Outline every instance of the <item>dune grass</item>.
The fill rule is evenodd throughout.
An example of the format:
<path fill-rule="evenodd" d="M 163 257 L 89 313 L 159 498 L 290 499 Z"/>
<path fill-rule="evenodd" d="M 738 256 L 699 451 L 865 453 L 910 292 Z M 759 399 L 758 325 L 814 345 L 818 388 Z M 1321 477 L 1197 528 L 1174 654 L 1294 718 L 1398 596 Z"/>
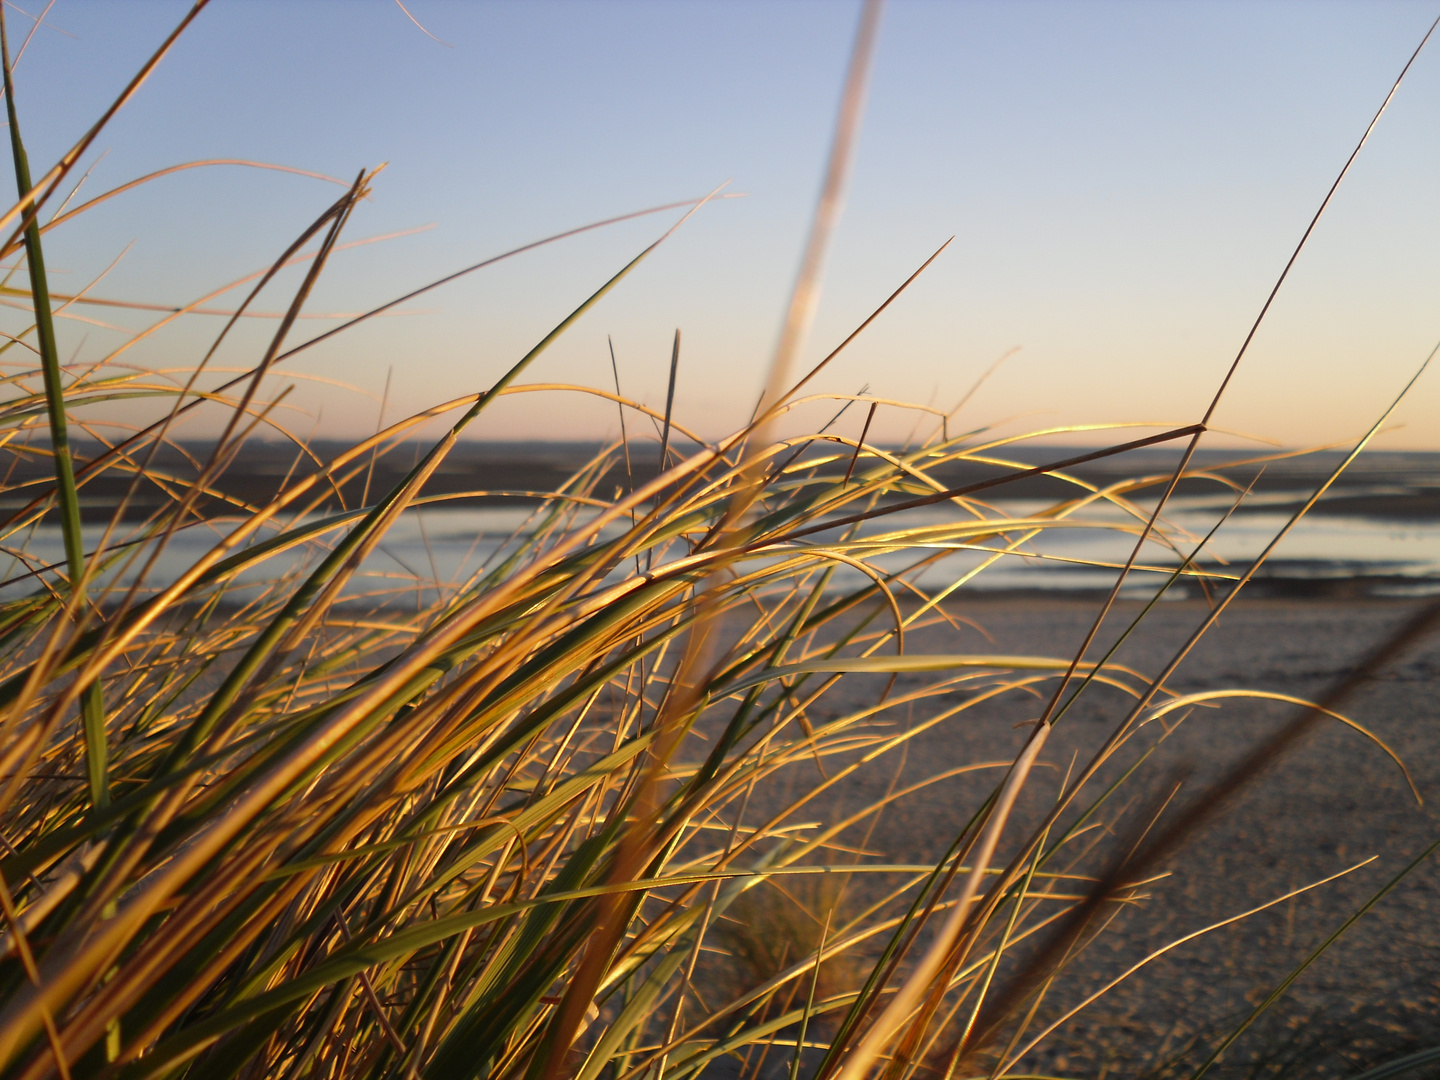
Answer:
<path fill-rule="evenodd" d="M 8 340 L 0 441 L 11 459 L 53 463 L 54 479 L 5 481 L 3 541 L 16 560 L 0 605 L 0 905 L 0 1065 L 7 1076 L 120 1078 L 557 1077 L 621 1080 L 713 1074 L 820 1078 L 1018 1076 L 1027 1052 L 1063 1022 L 1040 1007 L 1078 949 L 1148 890 L 1182 840 L 1320 716 L 1341 719 L 1347 683 L 1291 724 L 1172 824 L 1147 832 L 1163 808 L 1144 799 L 1145 753 L 1117 776 L 1105 767 L 1192 708 L 1246 691 L 1176 695 L 1167 683 L 1178 662 L 1145 674 L 1092 647 L 1106 615 L 1139 624 L 1173 582 L 1201 584 L 1213 602 L 1193 645 L 1256 570 L 1214 566 L 1199 538 L 1167 526 L 1163 508 L 1184 476 L 1244 489 L 1189 464 L 1208 420 L 1116 434 L 1116 444 L 1035 468 L 1015 457 L 1015 443 L 919 410 L 934 432 L 898 449 L 864 441 L 878 400 L 808 394 L 789 370 L 804 340 L 848 159 L 874 28 L 873 4 L 856 52 L 823 201 L 769 385 L 751 424 L 714 443 L 685 428 L 684 419 L 607 390 L 518 382 L 535 360 L 670 234 L 641 250 L 490 386 L 398 421 L 326 460 L 297 445 L 295 469 L 266 500 L 236 500 L 223 484 L 284 401 L 284 361 L 320 337 L 291 342 L 313 287 L 375 177 L 364 171 L 249 287 L 211 349 L 178 376 L 128 365 L 133 346 L 182 313 L 170 313 L 99 364 L 61 365 L 43 262 L 46 206 L 114 109 L 32 190 L 6 52 L 6 94 L 20 199 L 6 217 L 7 295 L 24 297 L 34 323 Z M 515 393 L 593 394 L 662 426 L 663 468 L 635 479 L 630 439 L 604 446 L 563 486 L 533 495 L 524 524 L 453 577 L 376 575 L 372 556 L 405 515 L 446 502 L 425 486 L 494 400 Z M 950 625 L 973 578 L 1054 528 L 1092 521 L 1134 536 L 1133 553 L 1078 654 L 915 653 L 906 638 Z M 1015 761 L 949 761 L 834 820 L 808 816 L 858 775 L 890 769 L 917 735 L 1026 694 L 1041 704 Z M 1049 733 L 1082 694 L 1102 685 L 1131 699 L 1093 761 L 1079 763 L 1034 833 L 1007 837 L 1005 827 Z M 896 863 L 866 848 L 876 817 L 929 784 L 972 772 L 995 785 L 936 863 Z M 226 380 L 208 369 L 216 348 L 283 268 L 306 269 L 249 372 Z M 1184 448 L 1177 468 L 1100 488 L 1067 471 L 1087 461 L 1170 442 Z M 1068 494 L 1018 518 L 988 502 L 1014 480 L 1043 473 L 1066 483 Z M 819 402 L 867 405 L 863 430 L 785 434 L 787 421 Z M 131 483 L 97 542 L 80 528 L 85 486 L 106 475 Z M 125 399 L 164 404 L 161 418 L 116 440 L 86 412 Z M 435 421 L 450 425 L 389 490 L 370 489 L 377 455 L 407 452 Z M 183 475 L 158 465 L 196 417 L 221 431 Z M 223 526 L 213 547 L 174 570 L 175 538 L 203 522 Z M 1160 590 L 1138 613 L 1113 607 L 1123 582 L 1145 574 Z M 957 461 L 987 465 L 993 478 L 949 489 L 938 475 Z M 58 521 L 66 559 L 48 566 L 26 546 Z M 1379 665 L 1436 621 L 1430 607 L 1373 658 Z M 81 464 L 69 458 L 67 424 L 103 447 Z M 966 575 L 938 573 L 959 550 L 984 556 Z M 902 295 L 914 275 L 856 328 L 858 334 Z"/>

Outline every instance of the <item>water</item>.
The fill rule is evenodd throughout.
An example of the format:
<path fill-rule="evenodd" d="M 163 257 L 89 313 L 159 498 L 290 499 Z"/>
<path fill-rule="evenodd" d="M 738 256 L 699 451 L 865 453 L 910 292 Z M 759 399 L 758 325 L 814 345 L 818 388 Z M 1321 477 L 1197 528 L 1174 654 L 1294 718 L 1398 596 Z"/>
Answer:
<path fill-rule="evenodd" d="M 1386 596 L 1440 594 L 1440 520 L 1406 520 L 1354 515 L 1313 515 L 1302 518 L 1269 555 L 1256 580 L 1270 593 L 1283 585 L 1288 592 L 1333 591 L 1337 583 L 1352 583 L 1363 594 Z M 965 586 L 981 592 L 1059 592 L 1107 589 L 1133 550 L 1136 536 L 1114 528 L 1051 526 L 1012 555 L 1001 556 Z M 1181 498 L 1171 502 L 1164 519 L 1179 551 L 1153 539 L 1144 545 L 1125 593 L 1136 597 L 1149 595 L 1225 514 L 1229 502 Z M 1235 576 L 1247 569 L 1290 521 L 1291 512 L 1253 508 L 1231 516 L 1205 546 L 1197 564 L 1210 573 Z M 960 552 L 922 579 L 931 589 L 993 557 L 989 553 Z M 1112 508 L 1085 512 L 1086 522 L 1138 525 L 1137 521 Z M 996 503 L 996 509 L 1019 518 L 1043 509 L 1044 503 Z M 939 524 L 948 514 L 927 508 L 913 513 L 914 523 Z M 1175 585 L 1166 594 L 1176 599 L 1199 594 L 1196 584 Z M 1004 539 L 985 543 L 991 549 L 1006 548 Z M 894 568 L 902 561 L 888 556 L 881 564 Z"/>
<path fill-rule="evenodd" d="M 1276 549 L 1258 575 L 1255 591 L 1383 596 L 1418 596 L 1440 593 L 1440 519 L 1405 515 L 1313 514 L 1301 520 Z M 952 543 L 929 543 L 901 553 L 877 553 L 870 561 L 884 571 L 898 571 L 925 554 L 943 556 L 915 579 L 926 589 L 940 589 L 992 561 L 963 587 L 979 593 L 1071 593 L 1107 589 L 1134 546 L 1134 536 L 1105 526 L 1139 523 L 1109 505 L 1085 510 L 1082 521 L 1052 526 L 1008 553 L 995 555 L 1024 534 L 1019 527 L 966 548 Z M 433 595 L 433 582 L 456 583 L 478 570 L 531 515 L 525 506 L 429 509 L 405 514 L 370 558 L 351 593 L 412 594 L 420 602 Z M 1209 543 L 1198 564 L 1211 573 L 1234 575 L 1246 569 L 1286 524 L 1296 494 L 1281 491 L 1256 496 L 1245 510 L 1230 517 Z M 0 560 L 0 597 L 11 598 L 33 591 L 36 584 L 14 552 L 22 547 L 32 566 L 64 559 L 58 528 L 47 526 L 5 542 L 9 566 Z M 229 525 L 209 521 L 175 535 L 148 577 L 152 585 L 170 582 L 222 539 Z M 1179 497 L 1166 510 L 1167 531 L 1186 555 L 1228 510 L 1228 499 Z M 1148 541 L 1127 584 L 1126 596 L 1149 596 L 1180 559 L 1171 547 Z M 936 506 L 890 515 L 866 526 L 866 536 L 901 528 L 957 521 L 955 508 Z M 272 559 L 245 584 L 315 562 L 329 547 L 314 543 Z M 1025 520 L 1050 503 L 1016 500 L 990 503 L 989 515 Z M 842 566 L 835 585 L 852 587 L 862 581 L 860 572 Z M 126 586 L 135 579 L 135 565 L 110 574 L 110 581 Z M 1197 596 L 1195 583 L 1174 585 L 1166 597 Z M 102 527 L 85 527 L 87 550 L 100 542 Z M 329 533 L 330 544 L 342 533 Z"/>

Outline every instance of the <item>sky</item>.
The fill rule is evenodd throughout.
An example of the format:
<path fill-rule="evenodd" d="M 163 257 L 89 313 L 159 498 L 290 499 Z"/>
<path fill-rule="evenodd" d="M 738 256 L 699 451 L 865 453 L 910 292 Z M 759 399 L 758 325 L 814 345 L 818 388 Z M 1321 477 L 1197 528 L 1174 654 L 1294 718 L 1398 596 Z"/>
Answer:
<path fill-rule="evenodd" d="M 817 382 L 816 389 L 952 409 L 1003 356 L 951 423 L 951 430 L 1039 431 L 1085 425 L 1189 423 L 1199 419 L 1313 213 L 1438 9 L 1434 3 L 891 1 L 885 9 L 845 212 L 828 253 L 821 306 L 804 357 L 824 356 L 949 237 L 948 250 Z M 219 157 L 265 161 L 345 179 L 386 162 L 344 239 L 416 232 L 337 253 L 309 307 L 315 314 L 360 311 L 469 264 L 556 232 L 717 188 L 745 196 L 708 204 L 531 366 L 523 381 L 613 387 L 608 337 L 625 394 L 662 407 L 673 331 L 684 330 L 675 416 L 709 438 L 747 418 L 764 382 L 820 185 L 859 5 L 838 0 L 406 2 L 425 34 L 393 0 L 215 0 L 95 144 L 81 200 L 165 165 Z M 1215 416 L 1219 441 L 1311 446 L 1355 439 L 1378 417 L 1440 338 L 1440 39 L 1422 53 L 1287 280 Z M 352 437 L 374 430 L 388 379 L 388 420 L 487 386 L 680 215 L 672 211 L 589 233 L 489 267 L 297 357 L 275 379 L 295 382 L 282 421 L 299 434 Z M 178 172 L 114 199 L 46 235 L 55 288 L 120 299 L 177 305 L 269 264 L 342 190 L 329 181 L 236 166 Z M 36 176 L 77 139 L 187 10 L 181 2 L 57 2 L 17 68 L 16 104 Z M 470 430 L 478 438 L 592 439 L 618 432 L 613 404 L 569 392 L 508 397 Z M 1440 449 L 1440 370 L 1419 381 L 1377 446 Z M 125 361 L 165 369 L 194 363 L 220 323 L 196 316 L 126 352 Z M 96 361 L 126 340 L 121 330 L 72 318 L 61 329 L 65 355 Z M 906 439 L 928 415 L 885 405 L 871 436 Z M 266 327 L 254 321 L 219 356 L 222 366 L 254 363 Z M 114 325 L 139 325 L 132 316 L 91 308 L 69 312 Z M 295 276 L 283 277 L 258 306 L 283 308 Z M 794 420 L 822 424 L 836 406 L 822 401 Z M 1096 441 L 1114 432 L 1070 432 L 1050 441 Z M 31 22 L 12 9 L 11 36 L 22 38 Z M 334 323 L 308 319 L 293 341 Z"/>

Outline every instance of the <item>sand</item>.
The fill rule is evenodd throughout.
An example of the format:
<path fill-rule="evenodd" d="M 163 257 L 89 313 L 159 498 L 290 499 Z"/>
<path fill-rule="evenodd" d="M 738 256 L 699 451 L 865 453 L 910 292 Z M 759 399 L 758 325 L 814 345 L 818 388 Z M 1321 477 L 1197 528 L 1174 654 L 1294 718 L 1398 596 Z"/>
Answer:
<path fill-rule="evenodd" d="M 1244 1014 L 1314 946 L 1440 833 L 1440 642 L 1438 635 L 1407 654 L 1354 698 L 1346 710 L 1402 756 L 1427 803 L 1418 807 L 1399 769 L 1379 748 L 1340 724 L 1326 723 L 1168 862 L 1169 877 L 1152 888 L 1152 897 L 1117 920 L 1057 985 L 1042 1016 L 1054 1014 L 1167 941 L 1372 857 L 1378 861 L 1330 885 L 1175 950 L 1070 1023 L 1027 1063 L 1042 1074 L 1095 1077 L 1143 1075 Z M 1295 1076 L 1346 1076 L 1360 1064 L 1440 1042 L 1440 857 L 1423 864 L 1304 975 L 1279 1007 L 1228 1055 L 1217 1076 L 1249 1076 L 1251 1059 L 1294 1060 Z M 1318 695 L 1414 609 L 1396 601 L 1237 602 L 1171 681 L 1178 692 L 1240 686 L 1297 695 Z M 1245 701 L 1195 713 L 1166 740 L 1133 792 L 1152 798 L 1188 769 L 1176 811 L 1294 712 L 1288 705 Z M 975 629 L 929 631 L 909 644 L 911 652 L 996 651 L 1063 655 L 1081 639 L 1094 607 L 1077 601 L 977 601 L 960 610 L 994 638 L 990 643 Z M 944 782 L 886 812 L 868 845 L 888 859 L 923 861 L 938 856 L 993 783 L 993 774 Z M 1036 714 L 1038 702 L 1014 696 L 919 735 L 906 756 L 902 784 L 962 763 L 1008 756 L 1025 736 L 1018 723 Z M 1100 692 L 1058 728 L 1009 835 L 1018 838 L 1046 807 L 1072 757 L 1096 745 L 1125 706 L 1118 692 Z M 1162 604 L 1120 659 L 1145 671 L 1157 670 L 1205 612 L 1195 601 Z M 881 795 L 894 778 L 897 758 L 859 775 L 842 796 L 808 813 L 819 821 Z M 857 679 L 846 700 L 861 701 L 875 686 Z M 894 718 L 903 723 L 926 716 L 924 707 Z M 817 720 L 840 709 L 838 700 L 818 710 Z"/>

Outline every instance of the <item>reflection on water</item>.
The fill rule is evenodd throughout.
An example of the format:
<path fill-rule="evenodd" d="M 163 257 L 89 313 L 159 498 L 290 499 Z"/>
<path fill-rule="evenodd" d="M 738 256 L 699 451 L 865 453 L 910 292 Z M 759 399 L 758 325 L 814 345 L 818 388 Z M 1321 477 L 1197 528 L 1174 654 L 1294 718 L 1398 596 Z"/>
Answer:
<path fill-rule="evenodd" d="M 987 505 L 985 516 L 1006 520 L 1006 530 L 965 546 L 941 540 L 898 552 L 875 551 L 870 562 L 888 572 L 899 571 L 926 556 L 939 558 L 917 578 L 932 591 L 973 573 L 964 588 L 981 592 L 1084 591 L 1108 588 L 1131 551 L 1140 522 L 1112 505 L 1088 509 L 1073 521 L 1057 522 L 1031 518 L 1052 503 L 998 500 Z M 1258 591 L 1301 593 L 1343 584 L 1362 595 L 1399 596 L 1440 592 L 1440 519 L 1350 516 L 1327 514 L 1304 518 L 1281 543 L 1257 577 Z M 447 508 L 407 512 L 364 565 L 364 574 L 351 591 L 412 592 L 456 585 L 508 550 L 507 541 L 533 517 L 525 507 L 508 506 L 491 509 Z M 1272 493 L 1227 520 L 1207 545 L 1197 564 L 1208 574 L 1232 576 L 1244 570 L 1287 523 L 1294 497 Z M 1227 502 L 1206 498 L 1178 498 L 1166 509 L 1165 532 L 1172 542 L 1147 541 L 1126 595 L 1148 595 L 1179 561 L 1226 514 Z M 37 587 L 25 571 L 64 559 L 58 528 L 47 526 L 6 540 L 0 562 L 0 596 L 12 599 Z M 153 587 L 172 581 L 226 535 L 225 522 L 206 522 L 174 535 L 147 577 Z M 863 536 L 880 536 L 895 529 L 955 522 L 959 513 L 954 507 L 936 506 L 887 516 L 867 526 Z M 316 561 L 341 534 L 337 529 L 323 545 L 314 542 L 272 558 L 248 580 L 268 579 Z M 130 585 L 139 567 L 122 564 L 107 576 L 113 584 Z M 93 550 L 104 530 L 98 526 L 85 528 L 87 549 Z M 860 572 L 841 566 L 836 584 L 853 584 Z M 1197 595 L 1194 583 L 1172 588 L 1171 596 Z M 824 535 L 806 540 L 824 546 Z M 1044 527 L 1027 540 L 1029 530 Z"/>
<path fill-rule="evenodd" d="M 1440 591 L 1440 521 L 1402 521 L 1354 516 L 1312 516 L 1303 517 L 1270 555 L 1256 578 L 1272 592 L 1283 581 L 1296 593 L 1333 581 L 1365 581 L 1363 592 L 1375 595 L 1421 595 Z M 1130 556 L 1141 522 L 1111 507 L 1086 511 L 1084 526 L 1053 525 L 1019 547 L 1016 554 L 999 557 L 971 552 L 957 553 L 956 562 L 947 561 L 944 572 L 925 578 L 932 587 L 945 577 L 953 577 L 961 566 L 978 566 L 984 558 L 995 559 L 969 586 L 978 590 L 1095 590 L 1112 586 L 1117 569 Z M 1126 592 L 1147 595 L 1188 555 L 1225 514 L 1228 504 L 1211 500 L 1176 499 L 1168 508 L 1164 518 L 1168 540 L 1148 540 L 1137 562 L 1147 568 L 1132 575 Z M 1230 516 L 1204 547 L 1197 564 L 1206 573 L 1229 576 L 1242 574 L 1286 525 L 1292 514 L 1262 508 Z M 996 503 L 994 509 L 1018 518 L 1042 510 L 1046 503 Z M 1024 533 L 1013 531 L 985 545 L 1000 550 Z M 1194 584 L 1172 587 L 1171 596 L 1196 595 Z M 944 521 L 945 515 L 926 508 L 927 523 Z M 1126 533 L 1096 524 L 1128 527 Z"/>

